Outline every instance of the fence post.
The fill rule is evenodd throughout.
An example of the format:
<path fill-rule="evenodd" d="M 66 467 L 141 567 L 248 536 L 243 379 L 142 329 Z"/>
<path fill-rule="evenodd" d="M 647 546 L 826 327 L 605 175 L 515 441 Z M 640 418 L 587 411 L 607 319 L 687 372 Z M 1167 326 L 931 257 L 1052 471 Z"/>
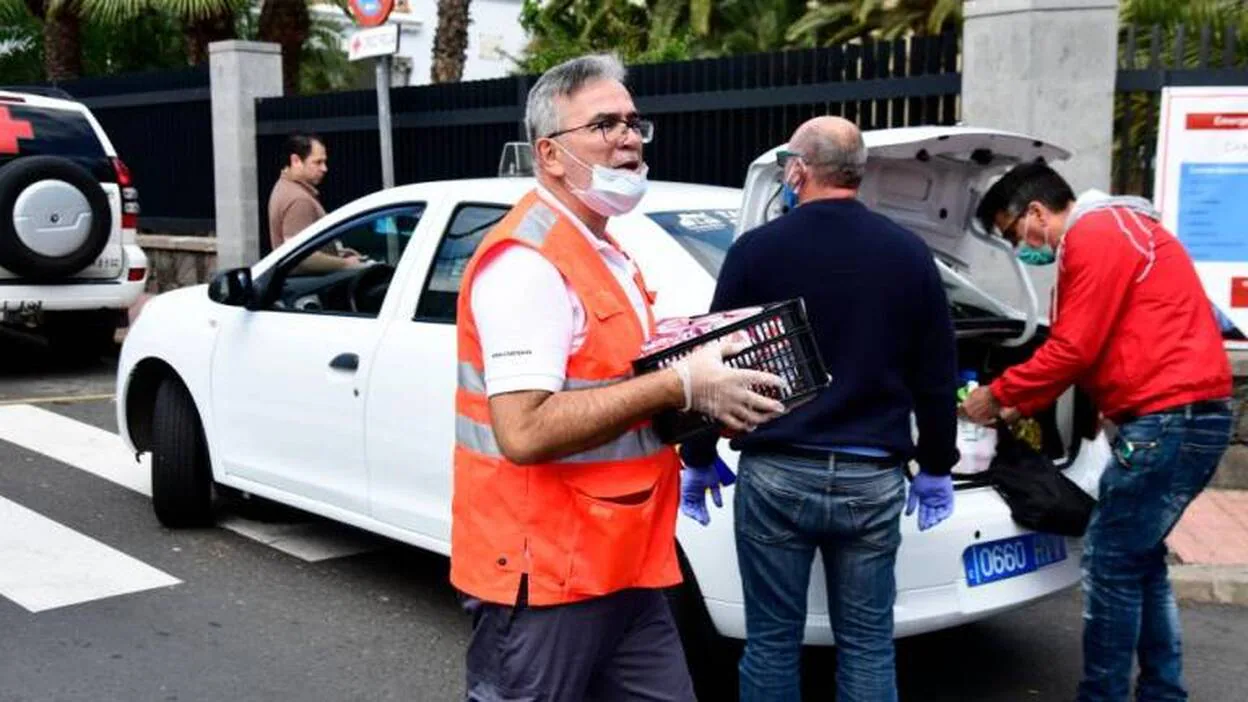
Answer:
<path fill-rule="evenodd" d="M 1071 150 L 1073 158 L 1056 165 L 1077 192 L 1091 187 L 1107 190 L 1111 187 L 1114 86 L 1117 68 L 1118 0 L 965 0 L 963 9 L 962 118 L 965 124 L 1027 133 Z"/>
<path fill-rule="evenodd" d="M 281 50 L 279 44 L 231 40 L 213 43 L 209 45 L 210 64 L 217 260 L 219 270 L 248 265 L 259 259 L 259 218 L 262 212 L 258 199 L 255 104 L 256 98 L 282 96 Z"/>

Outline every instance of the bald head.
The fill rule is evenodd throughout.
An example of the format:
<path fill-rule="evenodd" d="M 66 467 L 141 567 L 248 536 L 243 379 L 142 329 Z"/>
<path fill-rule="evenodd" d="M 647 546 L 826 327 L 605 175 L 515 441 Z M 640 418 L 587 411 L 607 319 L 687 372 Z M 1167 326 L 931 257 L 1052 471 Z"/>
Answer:
<path fill-rule="evenodd" d="M 834 188 L 857 189 L 864 175 L 866 160 L 866 151 L 861 132 L 855 124 L 843 118 L 831 116 L 815 117 L 802 124 L 794 133 L 789 143 L 789 149 L 799 154 L 809 171 L 811 179 L 819 186 Z"/>

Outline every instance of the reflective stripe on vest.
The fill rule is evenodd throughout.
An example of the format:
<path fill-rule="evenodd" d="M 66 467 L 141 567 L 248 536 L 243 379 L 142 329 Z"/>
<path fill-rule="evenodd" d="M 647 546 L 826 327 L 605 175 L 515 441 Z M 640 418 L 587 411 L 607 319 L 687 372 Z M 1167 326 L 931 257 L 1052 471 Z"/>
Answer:
<path fill-rule="evenodd" d="M 650 427 L 626 432 L 616 439 L 603 445 L 549 462 L 556 464 L 579 464 L 629 460 L 645 458 L 659 453 L 666 447 Z M 461 415 L 456 415 L 456 441 L 460 446 L 486 457 L 500 459 L 504 458 L 491 427 Z"/>
<path fill-rule="evenodd" d="M 476 395 L 486 395 L 486 388 L 484 379 L 469 362 L 459 362 L 457 370 L 457 381 L 460 388 L 468 393 Z M 590 380 L 569 378 L 565 380 L 562 389 L 566 391 L 592 389 L 612 385 L 627 379 L 631 376 L 621 376 L 603 380 Z"/>
<path fill-rule="evenodd" d="M 557 220 L 557 215 L 550 207 L 539 201 L 532 206 L 519 223 L 513 233 L 514 237 L 529 243 L 536 248 L 542 248 Z"/>

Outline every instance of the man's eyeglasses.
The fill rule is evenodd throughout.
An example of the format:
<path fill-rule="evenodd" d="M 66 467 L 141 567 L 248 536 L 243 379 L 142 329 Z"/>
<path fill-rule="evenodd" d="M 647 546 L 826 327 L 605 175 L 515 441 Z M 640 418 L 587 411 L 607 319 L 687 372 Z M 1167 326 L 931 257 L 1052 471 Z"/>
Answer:
<path fill-rule="evenodd" d="M 626 119 L 614 116 L 609 116 L 589 123 L 548 134 L 546 138 L 552 138 L 565 134 L 584 129 L 598 131 L 606 142 L 615 143 L 624 140 L 630 130 L 638 134 L 643 144 L 651 143 L 654 133 L 654 125 L 651 121 L 634 117 Z"/>
<path fill-rule="evenodd" d="M 1014 231 L 1016 226 L 1027 213 L 1027 209 L 1025 207 L 1021 212 L 1012 219 L 1006 227 L 1000 229 L 1001 236 L 1013 245 L 1017 246 L 1019 242 L 1018 234 Z"/>

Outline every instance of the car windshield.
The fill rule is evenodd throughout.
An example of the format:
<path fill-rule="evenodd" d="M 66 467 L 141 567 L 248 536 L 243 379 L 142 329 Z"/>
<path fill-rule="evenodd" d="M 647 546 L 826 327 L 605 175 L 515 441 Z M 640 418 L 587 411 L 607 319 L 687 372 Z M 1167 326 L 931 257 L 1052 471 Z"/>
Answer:
<path fill-rule="evenodd" d="M 648 217 L 672 236 L 712 277 L 717 278 L 727 252 L 732 243 L 738 214 L 736 209 L 697 209 L 647 213 Z"/>

